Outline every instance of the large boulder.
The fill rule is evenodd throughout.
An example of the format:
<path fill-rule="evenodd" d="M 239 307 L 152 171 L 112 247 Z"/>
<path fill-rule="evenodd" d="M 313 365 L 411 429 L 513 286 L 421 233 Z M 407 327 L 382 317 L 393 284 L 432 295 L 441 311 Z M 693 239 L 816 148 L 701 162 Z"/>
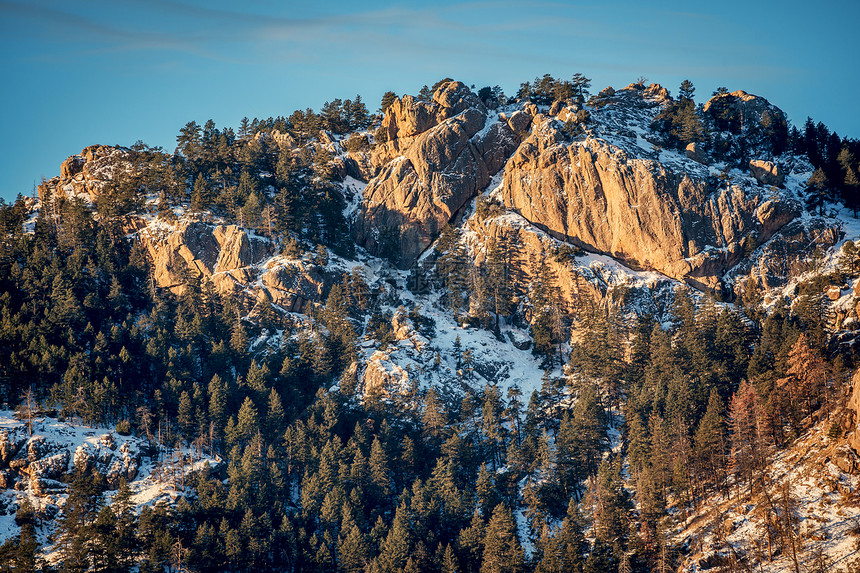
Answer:
<path fill-rule="evenodd" d="M 60 175 L 61 179 L 71 179 L 81 172 L 85 164 L 85 159 L 80 155 L 72 155 L 65 160 L 61 165 Z"/>
<path fill-rule="evenodd" d="M 386 134 L 388 140 L 414 136 L 423 132 L 437 124 L 437 108 L 434 104 L 419 100 L 409 95 L 395 99 L 386 111 L 381 127 L 381 131 Z"/>
<path fill-rule="evenodd" d="M 696 142 L 691 142 L 686 146 L 685 151 L 686 157 L 706 166 L 710 163 L 707 155 L 704 151 L 701 144 Z"/>
<path fill-rule="evenodd" d="M 778 165 L 772 162 L 758 159 L 754 159 L 749 162 L 749 168 L 752 176 L 760 183 L 766 185 L 780 187 L 784 184 L 785 179 L 785 175 Z"/>
<path fill-rule="evenodd" d="M 260 277 L 268 300 L 290 312 L 303 312 L 309 304 L 317 304 L 321 302 L 327 280 L 321 268 L 316 265 L 303 260 L 291 264 L 273 265 Z"/>
<path fill-rule="evenodd" d="M 485 112 L 484 107 L 477 95 L 472 92 L 466 85 L 458 81 L 451 81 L 443 84 L 434 92 L 433 99 L 440 107 L 440 116 L 444 118 L 458 114 L 468 109 L 480 109 Z"/>

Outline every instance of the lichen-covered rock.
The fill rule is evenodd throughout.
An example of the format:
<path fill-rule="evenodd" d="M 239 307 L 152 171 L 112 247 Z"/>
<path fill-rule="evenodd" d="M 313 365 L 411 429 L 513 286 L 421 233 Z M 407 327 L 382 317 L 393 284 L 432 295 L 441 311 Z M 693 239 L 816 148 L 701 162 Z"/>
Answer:
<path fill-rule="evenodd" d="M 525 137 L 530 127 L 533 117 L 533 116 L 521 111 L 516 111 L 508 117 L 502 116 L 500 118 L 505 120 L 513 133 L 517 134 L 521 138 Z"/>
<path fill-rule="evenodd" d="M 761 231 L 764 236 L 769 238 L 777 231 L 796 218 L 801 215 L 801 207 L 796 201 L 784 199 L 768 199 L 761 203 L 755 211 L 755 215 L 761 226 Z"/>
<path fill-rule="evenodd" d="M 26 455 L 28 462 L 34 462 L 50 455 L 62 447 L 57 444 L 48 443 L 43 436 L 37 435 L 31 438 L 27 444 Z"/>
<path fill-rule="evenodd" d="M 784 113 L 773 105 L 765 98 L 748 93 L 742 90 L 729 93 L 720 93 L 715 95 L 704 104 L 703 111 L 713 117 L 729 122 L 737 120 L 745 124 L 754 123 L 759 124 L 766 113 L 775 115 L 773 119 L 785 121 Z"/>
<path fill-rule="evenodd" d="M 219 254 L 213 272 L 219 272 L 237 269 L 253 265 L 265 258 L 270 253 L 270 245 L 268 241 L 258 238 L 251 238 L 245 230 L 233 225 L 224 226 L 220 225 L 214 228 L 212 233 L 219 245 Z"/>
<path fill-rule="evenodd" d="M 860 468 L 860 458 L 855 450 L 845 445 L 836 448 L 832 456 L 834 462 L 840 470 L 846 473 L 851 474 L 857 473 Z"/>
<path fill-rule="evenodd" d="M 349 151 L 342 160 L 343 161 L 345 174 L 361 181 L 367 182 L 376 175 L 378 171 L 371 158 L 371 154 L 364 152 L 355 152 Z"/>

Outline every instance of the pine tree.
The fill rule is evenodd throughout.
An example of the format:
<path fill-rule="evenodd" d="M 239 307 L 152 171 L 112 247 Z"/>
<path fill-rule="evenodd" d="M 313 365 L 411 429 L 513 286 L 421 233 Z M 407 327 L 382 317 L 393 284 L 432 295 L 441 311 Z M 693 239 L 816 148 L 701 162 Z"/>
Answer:
<path fill-rule="evenodd" d="M 376 436 L 371 446 L 369 462 L 369 470 L 372 483 L 379 493 L 380 499 L 384 499 L 388 495 L 391 485 L 391 472 L 387 456 L 384 449 L 381 441 Z"/>
<path fill-rule="evenodd" d="M 448 423 L 447 414 L 435 388 L 430 388 L 427 392 L 424 398 L 424 409 L 422 413 L 422 421 L 424 434 L 435 440 L 444 437 L 444 431 Z"/>
<path fill-rule="evenodd" d="M 695 434 L 696 451 L 702 475 L 718 484 L 721 480 L 720 476 L 725 465 L 725 455 L 727 443 L 725 413 L 723 401 L 716 389 L 712 389 L 705 414 L 700 421 Z"/>
<path fill-rule="evenodd" d="M 238 413 L 236 425 L 236 436 L 241 443 L 247 443 L 254 436 L 258 433 L 260 429 L 259 418 L 256 407 L 250 397 L 246 397 Z"/>
<path fill-rule="evenodd" d="M 824 171 L 820 167 L 815 170 L 813 174 L 806 183 L 806 192 L 808 193 L 807 202 L 809 209 L 813 211 L 817 208 L 819 215 L 823 215 L 823 209 L 826 202 L 830 197 L 830 184 Z"/>
<path fill-rule="evenodd" d="M 440 567 L 441 573 L 459 573 L 459 567 L 457 559 L 450 544 L 446 544 L 442 558 Z"/>
<path fill-rule="evenodd" d="M 347 573 L 358 573 L 364 571 L 368 563 L 370 555 L 370 548 L 365 534 L 361 532 L 358 526 L 354 523 L 348 528 L 346 528 L 346 534 L 341 536 L 338 545 L 338 570 Z"/>
<path fill-rule="evenodd" d="M 197 212 L 205 210 L 209 206 L 211 201 L 209 184 L 206 179 L 202 174 L 198 174 L 195 178 L 191 194 L 191 200 L 189 208 L 192 212 Z"/>
<path fill-rule="evenodd" d="M 380 546 L 380 552 L 376 564 L 380 573 L 396 573 L 403 570 L 409 557 L 412 540 L 409 529 L 410 515 L 406 505 L 403 501 L 397 509 L 389 532 Z"/>
<path fill-rule="evenodd" d="M 380 112 L 384 114 L 387 110 L 394 102 L 397 99 L 397 95 L 392 91 L 386 91 L 383 95 L 381 101 L 380 108 Z"/>
<path fill-rule="evenodd" d="M 498 467 L 503 463 L 503 459 L 505 440 L 505 432 L 502 422 L 502 411 L 503 409 L 498 387 L 487 384 L 484 389 L 484 396 L 481 410 L 482 414 L 481 425 L 481 429 L 490 454 L 490 458 L 494 469 Z"/>
<path fill-rule="evenodd" d="M 189 393 L 184 390 L 180 397 L 177 418 L 177 423 L 185 439 L 189 441 L 193 439 L 195 426 L 194 422 L 193 405 Z"/>
<path fill-rule="evenodd" d="M 628 495 L 623 486 L 623 480 L 621 476 L 621 460 L 617 458 L 612 461 L 604 460 L 601 464 L 595 479 L 589 482 L 589 491 L 584 501 L 591 511 L 596 539 L 604 543 L 623 543 L 626 539 L 627 528 L 626 517 L 627 512 L 631 505 Z"/>
<path fill-rule="evenodd" d="M 692 101 L 695 89 L 692 83 L 689 79 L 685 79 L 681 84 L 679 90 L 679 98 L 683 100 L 687 100 Z"/>
<path fill-rule="evenodd" d="M 460 559 L 460 564 L 463 571 L 478 571 L 482 564 L 483 549 L 484 545 L 486 526 L 480 513 L 476 511 L 473 515 L 470 524 L 459 532 L 457 538 L 456 545 Z"/>
<path fill-rule="evenodd" d="M 568 509 L 560 530 L 556 536 L 556 542 L 560 556 L 560 562 L 563 571 L 575 572 L 580 571 L 583 563 L 583 557 L 588 547 L 584 532 L 584 520 L 578 505 L 575 500 L 571 499 L 568 505 Z"/>
<path fill-rule="evenodd" d="M 787 397 L 790 418 L 797 424 L 799 415 L 803 413 L 808 413 L 812 411 L 815 400 L 820 400 L 828 379 L 828 373 L 826 364 L 810 347 L 805 333 L 802 333 L 792 347 L 788 356 L 786 377 L 776 381 L 776 385 Z"/>
<path fill-rule="evenodd" d="M 762 457 L 760 437 L 758 431 L 757 420 L 760 409 L 758 397 L 754 387 L 743 381 L 732 398 L 729 409 L 730 423 L 732 433 L 731 442 L 731 461 L 730 466 L 737 483 L 747 482 L 752 494 L 754 481 Z"/>
<path fill-rule="evenodd" d="M 518 538 L 516 524 L 510 511 L 505 504 L 501 503 L 495 507 L 486 529 L 483 541 L 483 559 L 480 570 L 481 573 L 514 573 L 524 571 L 524 553 Z"/>

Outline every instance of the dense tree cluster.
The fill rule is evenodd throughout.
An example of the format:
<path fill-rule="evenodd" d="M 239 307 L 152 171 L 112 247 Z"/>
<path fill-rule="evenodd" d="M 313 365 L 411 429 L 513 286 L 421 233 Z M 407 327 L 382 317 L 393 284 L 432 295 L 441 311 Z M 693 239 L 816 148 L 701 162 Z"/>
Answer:
<path fill-rule="evenodd" d="M 824 202 L 840 200 L 856 214 L 860 208 L 860 144 L 857 140 L 841 137 L 836 133 L 831 131 L 822 123 L 816 123 L 808 117 L 802 132 L 794 126 L 790 133 L 790 142 L 792 151 L 807 156 L 815 169 L 808 183 L 808 203 L 811 208 L 822 209 Z"/>
<path fill-rule="evenodd" d="M 538 104 L 548 105 L 556 101 L 565 101 L 570 100 L 582 104 L 588 97 L 591 80 L 580 73 L 575 73 L 570 80 L 557 79 L 548 74 L 538 77 L 532 82 L 526 82 L 522 83 L 517 93 L 517 99 L 521 101 L 528 100 Z"/>
<path fill-rule="evenodd" d="M 670 101 L 655 115 L 650 128 L 663 137 L 667 144 L 682 150 L 690 143 L 698 143 L 715 159 L 746 171 L 750 158 L 776 158 L 787 151 L 807 157 L 815 170 L 807 184 L 807 206 L 821 214 L 825 203 L 839 200 L 857 213 L 860 207 L 860 144 L 855 140 L 841 137 L 821 123 L 816 123 L 808 117 L 802 130 L 776 118 L 770 111 L 765 110 L 759 119 L 753 122 L 746 118 L 735 108 L 729 105 L 713 105 L 707 115 L 693 101 L 695 88 L 688 79 L 680 85 L 678 98 Z M 713 96 L 729 94 L 727 88 L 718 88 Z"/>
<path fill-rule="evenodd" d="M 682 149 L 689 144 L 703 141 L 705 137 L 705 128 L 702 118 L 702 111 L 695 103 L 693 99 L 695 88 L 690 80 L 684 80 L 680 87 L 678 98 L 667 103 L 665 107 L 656 115 L 651 125 L 652 129 L 664 134 L 669 142 L 675 146 Z"/>

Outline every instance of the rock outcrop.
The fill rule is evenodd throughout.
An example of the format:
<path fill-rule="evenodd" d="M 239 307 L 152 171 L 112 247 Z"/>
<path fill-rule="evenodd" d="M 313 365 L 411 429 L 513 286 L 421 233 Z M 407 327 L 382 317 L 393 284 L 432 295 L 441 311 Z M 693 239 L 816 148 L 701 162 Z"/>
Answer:
<path fill-rule="evenodd" d="M 25 422 L 4 431 L 0 437 L 0 487 L 22 490 L 30 489 L 38 498 L 65 492 L 68 475 L 75 469 L 87 469 L 104 476 L 109 487 L 116 490 L 123 478 L 130 482 L 136 478 L 141 464 L 141 453 L 137 442 L 132 438 L 117 439 L 112 433 L 104 430 L 74 429 L 47 419 L 38 425 L 49 428 L 47 435 L 36 433 L 28 438 Z"/>
<path fill-rule="evenodd" d="M 770 158 L 780 154 L 786 147 L 788 132 L 787 120 L 783 111 L 763 98 L 740 90 L 734 92 L 717 94 L 704 104 L 703 109 L 705 118 L 713 130 L 721 132 L 720 138 L 725 149 L 721 154 L 728 158 L 739 159 L 751 155 L 755 157 Z"/>
<path fill-rule="evenodd" d="M 847 431 L 848 444 L 856 452 L 860 452 L 860 370 L 857 370 L 852 377 L 851 384 L 852 389 L 851 396 L 848 402 L 846 412 L 851 415 L 847 417 L 849 421 Z"/>
<path fill-rule="evenodd" d="M 686 157 L 706 166 L 710 163 L 706 153 L 704 151 L 701 144 L 694 142 L 687 144 L 685 151 Z"/>
<path fill-rule="evenodd" d="M 765 117 L 771 116 L 771 120 L 785 124 L 786 120 L 785 115 L 781 110 L 762 97 L 750 94 L 742 90 L 729 93 L 720 93 L 715 95 L 706 102 L 703 107 L 703 112 L 727 125 L 740 129 L 742 126 L 748 128 L 754 125 L 760 125 Z"/>
<path fill-rule="evenodd" d="M 321 302 L 326 285 L 332 282 L 327 278 L 323 269 L 312 262 L 302 260 L 292 261 L 288 264 L 269 264 L 267 270 L 260 276 L 263 288 L 259 295 L 289 312 L 303 312 L 313 305 Z"/>
<path fill-rule="evenodd" d="M 532 281 L 537 278 L 543 267 L 547 267 L 550 275 L 556 277 L 556 288 L 560 303 L 559 309 L 576 313 L 586 305 L 593 303 L 620 307 L 633 303 L 643 312 L 659 317 L 669 310 L 672 299 L 671 294 L 676 285 L 668 279 L 652 273 L 648 276 L 637 277 L 628 271 L 619 272 L 598 262 L 593 263 L 575 258 L 575 249 L 565 249 L 566 245 L 529 225 L 524 219 L 508 214 L 483 220 L 473 217 L 468 223 L 470 241 L 469 246 L 477 266 L 486 265 L 486 256 L 492 243 L 514 245 L 509 254 L 509 267 L 505 270 L 515 292 L 527 292 Z"/>
<path fill-rule="evenodd" d="M 547 121 L 523 142 L 506 167 L 502 191 L 505 205 L 554 236 L 592 251 L 613 256 L 634 266 L 652 269 L 706 290 L 719 290 L 721 276 L 738 262 L 747 250 L 765 242 L 797 213 L 797 209 L 765 204 L 759 193 L 748 194 L 740 187 L 715 188 L 707 181 L 685 172 L 676 172 L 655 161 L 635 158 L 601 140 L 589 138 L 582 142 L 562 143 L 563 136 Z"/>
<path fill-rule="evenodd" d="M 408 268 L 462 207 L 489 183 L 490 177 L 500 169 L 519 141 L 507 118 L 488 118 L 487 111 L 474 94 L 461 82 L 450 82 L 438 88 L 431 102 L 422 102 L 408 96 L 394 102 L 387 112 L 381 128 L 390 140 L 373 153 L 373 163 L 385 163 L 379 174 L 367 184 L 354 226 L 354 234 L 357 242 L 374 254 L 388 257 L 400 268 Z"/>
<path fill-rule="evenodd" d="M 271 254 L 271 243 L 265 239 L 249 235 L 245 230 L 233 225 L 216 225 L 195 221 L 182 221 L 174 228 L 144 227 L 137 235 L 153 261 L 154 279 L 158 286 L 171 289 L 174 293 L 182 293 L 186 280 L 184 276 L 187 270 L 210 279 L 218 273 L 239 273 L 242 269 L 259 263 Z M 217 288 L 225 293 L 228 283 L 222 279 L 214 282 Z"/>
<path fill-rule="evenodd" d="M 44 202 L 49 196 L 54 196 L 59 193 L 69 198 L 81 198 L 88 202 L 92 202 L 96 200 L 104 187 L 112 178 L 116 170 L 126 159 L 128 150 L 124 148 L 100 145 L 92 145 L 83 149 L 80 154 L 68 157 L 61 165 L 59 176 L 43 182 L 38 187 L 39 198 Z"/>

